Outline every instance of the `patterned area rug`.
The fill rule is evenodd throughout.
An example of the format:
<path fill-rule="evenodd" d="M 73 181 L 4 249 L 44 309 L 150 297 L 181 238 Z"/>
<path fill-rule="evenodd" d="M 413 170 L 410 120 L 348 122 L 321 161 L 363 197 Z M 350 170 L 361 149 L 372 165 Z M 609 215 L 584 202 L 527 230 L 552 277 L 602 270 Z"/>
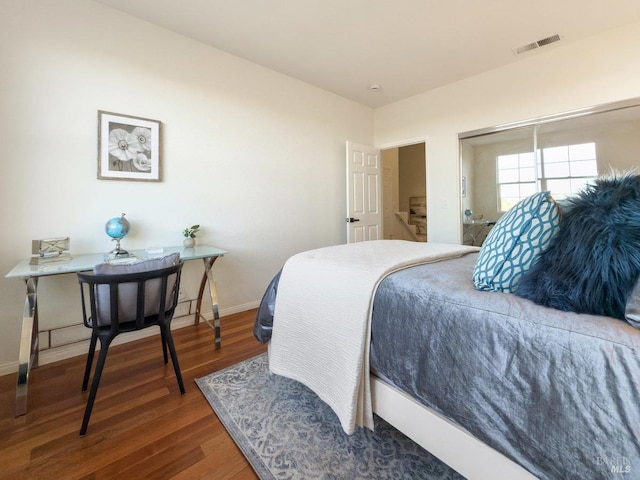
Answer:
<path fill-rule="evenodd" d="M 375 417 L 376 432 L 360 428 L 351 437 L 344 433 L 334 412 L 310 390 L 300 383 L 268 372 L 268 359 L 266 353 L 195 381 L 234 440 L 262 480 L 281 479 L 355 480 L 360 479 L 418 479 L 459 480 L 464 478 L 378 417 Z"/>

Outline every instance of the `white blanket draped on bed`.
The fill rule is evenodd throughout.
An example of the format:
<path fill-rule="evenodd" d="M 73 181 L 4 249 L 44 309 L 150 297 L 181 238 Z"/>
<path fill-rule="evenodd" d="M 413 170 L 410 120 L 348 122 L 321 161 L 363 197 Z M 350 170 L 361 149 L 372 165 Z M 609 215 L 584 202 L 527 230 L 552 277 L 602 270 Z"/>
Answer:
<path fill-rule="evenodd" d="M 291 257 L 284 266 L 278 287 L 271 341 L 269 347 L 269 367 L 271 372 L 297 380 L 310 388 L 335 411 L 345 432 L 352 435 L 357 425 L 373 429 L 373 420 L 369 379 L 369 356 L 370 320 L 374 294 L 380 281 L 392 272 L 415 265 L 433 262 L 459 256 L 479 250 L 478 248 L 460 245 L 413 242 L 397 240 L 379 240 L 323 248 L 309 251 Z"/>

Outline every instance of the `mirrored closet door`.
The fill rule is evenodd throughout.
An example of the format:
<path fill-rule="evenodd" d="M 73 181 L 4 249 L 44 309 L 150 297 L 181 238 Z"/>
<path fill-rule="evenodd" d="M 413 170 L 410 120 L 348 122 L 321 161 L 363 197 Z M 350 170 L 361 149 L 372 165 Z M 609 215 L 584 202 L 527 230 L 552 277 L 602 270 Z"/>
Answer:
<path fill-rule="evenodd" d="M 640 97 L 632 100 L 594 107 L 505 126 L 467 132 L 459 135 L 462 179 L 462 243 L 480 246 L 495 223 L 509 208 L 535 192 L 549 190 L 558 202 L 576 192 L 598 175 L 613 171 L 621 172 L 640 167 Z"/>

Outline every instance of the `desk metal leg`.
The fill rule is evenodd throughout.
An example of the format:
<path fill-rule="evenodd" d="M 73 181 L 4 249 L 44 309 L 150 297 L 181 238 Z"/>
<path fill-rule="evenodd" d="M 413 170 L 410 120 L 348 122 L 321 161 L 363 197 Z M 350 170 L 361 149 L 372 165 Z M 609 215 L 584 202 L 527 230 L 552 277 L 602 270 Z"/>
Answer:
<path fill-rule="evenodd" d="M 200 317 L 204 320 L 208 326 L 214 330 L 215 345 L 215 349 L 220 349 L 221 345 L 220 322 L 218 300 L 217 293 L 212 271 L 212 267 L 218 257 L 209 257 L 203 259 L 205 267 L 205 271 L 201 282 L 196 306 L 195 319 L 195 324 L 199 323 Z M 205 287 L 208 281 L 209 287 L 209 292 L 212 305 L 213 321 L 213 326 L 201 313 L 201 305 Z"/>
<path fill-rule="evenodd" d="M 19 362 L 16 392 L 15 417 L 26 414 L 27 408 L 28 380 L 29 374 L 31 368 L 36 368 L 38 364 L 38 329 L 37 296 L 37 289 L 38 277 L 30 277 L 25 280 L 27 291 L 23 315 L 23 319 L 19 357 Z"/>

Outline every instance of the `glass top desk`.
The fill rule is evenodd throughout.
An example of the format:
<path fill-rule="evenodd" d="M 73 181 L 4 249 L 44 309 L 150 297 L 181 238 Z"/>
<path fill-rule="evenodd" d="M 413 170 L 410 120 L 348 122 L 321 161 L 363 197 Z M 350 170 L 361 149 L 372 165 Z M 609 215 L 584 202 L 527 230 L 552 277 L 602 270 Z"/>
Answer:
<path fill-rule="evenodd" d="M 26 296 L 23 319 L 19 355 L 18 375 L 16 393 L 16 404 L 15 417 L 26 414 L 27 407 L 28 379 L 30 369 L 38 366 L 38 331 L 37 290 L 38 278 L 93 270 L 93 266 L 104 262 L 104 253 L 73 255 L 71 260 L 59 263 L 52 263 L 41 265 L 30 265 L 29 259 L 20 261 L 10 272 L 6 274 L 4 278 L 18 278 L 24 280 L 26 285 Z M 129 250 L 136 257 L 133 261 L 162 256 L 178 252 L 182 261 L 203 259 L 205 269 L 200 286 L 197 299 L 194 323 L 198 324 L 201 318 L 214 330 L 215 340 L 215 348 L 219 349 L 221 345 L 219 310 L 216 288 L 212 272 L 212 267 L 217 258 L 223 256 L 228 252 L 212 246 L 204 245 L 198 245 L 192 248 L 176 247 L 162 247 L 162 253 L 149 253 L 144 250 Z M 202 299 L 207 282 L 209 286 L 209 294 L 212 305 L 213 325 L 201 313 Z"/>

